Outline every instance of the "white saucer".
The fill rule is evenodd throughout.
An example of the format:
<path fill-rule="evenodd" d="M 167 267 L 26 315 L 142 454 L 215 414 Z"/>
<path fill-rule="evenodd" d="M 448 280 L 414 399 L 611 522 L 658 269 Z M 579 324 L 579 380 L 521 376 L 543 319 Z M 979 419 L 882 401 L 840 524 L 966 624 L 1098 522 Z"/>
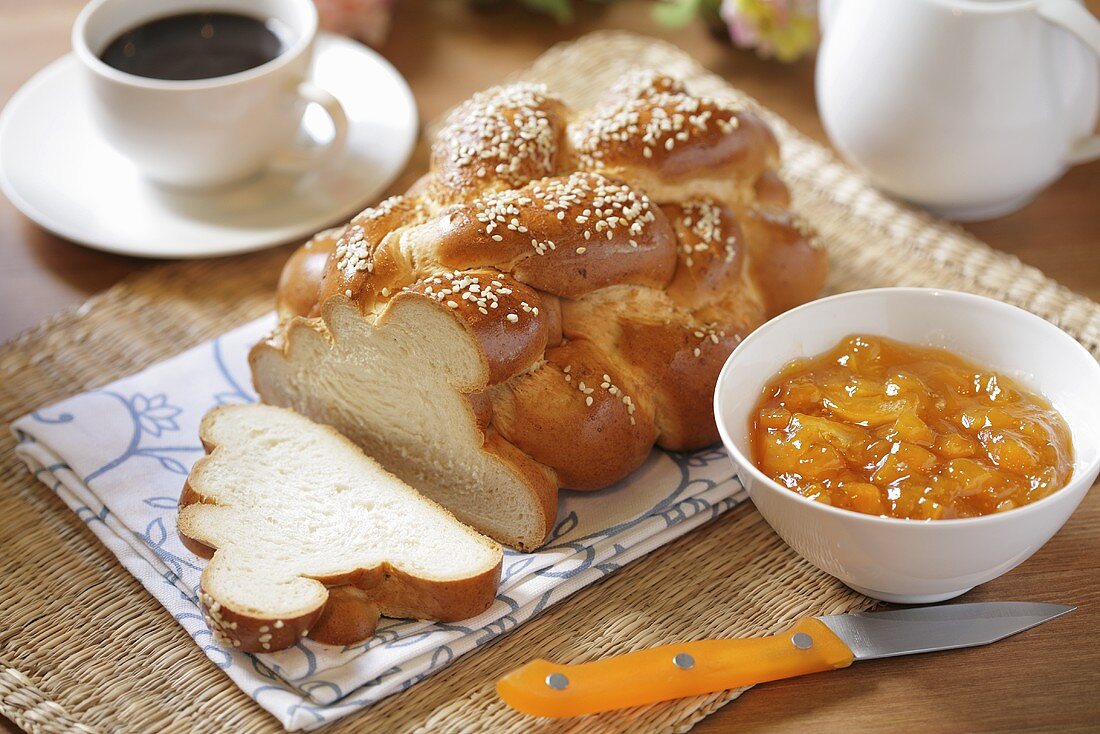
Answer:
<path fill-rule="evenodd" d="M 341 100 L 349 122 L 346 148 L 330 163 L 306 174 L 266 173 L 244 183 L 212 191 L 190 192 L 163 189 L 145 181 L 133 166 L 99 137 L 84 100 L 86 92 L 77 60 L 70 53 L 42 70 L 17 92 L 0 115 L 0 187 L 19 210 L 43 227 L 63 237 L 102 250 L 124 254 L 164 258 L 213 256 L 254 250 L 302 238 L 353 215 L 382 193 L 404 167 L 416 141 L 418 122 L 414 99 L 405 81 L 391 65 L 371 49 L 341 37 L 321 33 L 317 40 L 312 80 Z M 331 136 L 331 122 L 319 110 L 310 108 L 304 118 L 303 131 L 318 141 Z"/>

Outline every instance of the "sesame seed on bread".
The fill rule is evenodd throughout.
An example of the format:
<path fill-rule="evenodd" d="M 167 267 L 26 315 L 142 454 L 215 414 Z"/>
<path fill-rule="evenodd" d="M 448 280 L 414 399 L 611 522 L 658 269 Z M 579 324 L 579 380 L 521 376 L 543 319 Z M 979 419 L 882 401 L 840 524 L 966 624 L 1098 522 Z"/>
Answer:
<path fill-rule="evenodd" d="M 768 316 L 814 297 L 824 282 L 827 262 L 811 231 L 787 209 L 789 194 L 777 173 L 780 148 L 764 120 L 738 102 L 695 95 L 680 81 L 658 72 L 629 73 L 591 109 L 573 111 L 543 85 L 516 83 L 481 92 L 451 113 L 432 146 L 431 169 L 408 193 L 368 210 L 347 225 L 336 241 L 313 244 L 332 250 L 320 275 L 292 259 L 280 290 L 295 309 L 281 308 L 278 329 L 252 351 L 253 380 L 263 400 L 299 411 L 346 434 L 392 471 L 497 541 L 520 548 L 538 547 L 553 526 L 558 488 L 597 489 L 619 480 L 640 464 L 654 444 L 674 450 L 695 450 L 718 440 L 709 401 L 719 369 L 738 341 Z M 317 293 L 317 303 L 304 303 L 293 294 Z"/>

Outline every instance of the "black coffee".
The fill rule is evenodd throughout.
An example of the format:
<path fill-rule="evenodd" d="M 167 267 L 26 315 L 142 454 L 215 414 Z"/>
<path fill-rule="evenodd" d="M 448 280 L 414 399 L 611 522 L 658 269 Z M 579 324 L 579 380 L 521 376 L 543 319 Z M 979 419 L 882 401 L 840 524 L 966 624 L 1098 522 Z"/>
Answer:
<path fill-rule="evenodd" d="M 280 35 L 277 22 L 234 13 L 218 12 L 195 12 L 168 16 L 150 21 L 122 33 L 109 44 L 99 57 L 105 63 L 121 71 L 140 76 L 168 80 L 189 80 L 214 78 L 252 69 L 276 58 L 283 51 L 285 34 Z"/>

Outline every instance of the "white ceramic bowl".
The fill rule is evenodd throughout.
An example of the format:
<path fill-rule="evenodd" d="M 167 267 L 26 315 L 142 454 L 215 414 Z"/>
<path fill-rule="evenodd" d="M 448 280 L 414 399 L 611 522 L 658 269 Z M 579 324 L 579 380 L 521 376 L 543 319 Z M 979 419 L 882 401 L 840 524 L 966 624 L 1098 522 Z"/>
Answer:
<path fill-rule="evenodd" d="M 949 599 L 1009 571 L 1032 555 L 1065 523 L 1095 481 L 1100 470 L 1100 365 L 1076 340 L 1037 316 L 995 300 L 958 292 L 913 288 L 886 288 L 841 294 L 806 304 L 769 321 L 744 340 L 728 359 L 716 385 L 715 412 L 720 435 L 754 504 L 776 532 L 805 559 L 865 595 L 896 603 L 929 603 Z M 817 503 L 775 483 L 752 464 L 749 440 L 750 416 L 766 382 L 791 360 L 820 354 L 835 346 L 843 337 L 856 333 L 878 335 L 917 344 L 944 348 L 1014 379 L 1045 396 L 1066 420 L 1072 435 L 1076 460 L 1070 484 L 1039 501 L 1004 513 L 975 518 L 920 521 L 873 516 Z"/>

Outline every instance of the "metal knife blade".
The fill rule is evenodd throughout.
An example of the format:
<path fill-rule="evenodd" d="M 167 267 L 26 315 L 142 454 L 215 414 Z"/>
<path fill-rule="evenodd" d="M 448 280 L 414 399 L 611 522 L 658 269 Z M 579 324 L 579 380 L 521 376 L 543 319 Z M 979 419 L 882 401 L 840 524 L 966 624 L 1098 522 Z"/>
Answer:
<path fill-rule="evenodd" d="M 922 607 L 878 612 L 828 615 L 817 617 L 849 647 L 857 660 L 881 658 L 984 645 L 997 641 L 1073 611 L 1076 607 L 1058 604 L 1030 602 L 979 602 Z"/>

